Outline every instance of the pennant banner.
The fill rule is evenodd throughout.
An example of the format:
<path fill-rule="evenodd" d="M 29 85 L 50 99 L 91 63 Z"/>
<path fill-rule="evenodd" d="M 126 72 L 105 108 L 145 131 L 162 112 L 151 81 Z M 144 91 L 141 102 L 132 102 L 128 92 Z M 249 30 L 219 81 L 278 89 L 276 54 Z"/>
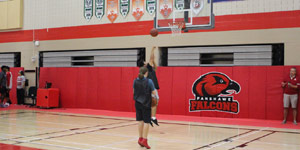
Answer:
<path fill-rule="evenodd" d="M 105 8 L 105 0 L 95 0 L 95 16 L 99 19 L 101 19 L 103 17 Z"/>
<path fill-rule="evenodd" d="M 121 0 L 119 1 L 120 3 L 120 12 L 123 17 L 126 17 L 129 12 L 130 8 L 130 1 L 128 0 Z"/>
<path fill-rule="evenodd" d="M 147 12 L 151 15 L 153 15 L 156 9 L 156 0 L 146 0 L 146 6 Z"/>
<path fill-rule="evenodd" d="M 84 16 L 87 21 L 88 21 L 92 18 L 93 14 L 93 0 L 84 0 Z"/>
<path fill-rule="evenodd" d="M 177 10 L 183 10 L 184 8 L 184 0 L 175 0 L 175 6 Z"/>
<path fill-rule="evenodd" d="M 118 16 L 118 0 L 107 0 L 107 16 L 109 20 L 113 23 L 116 19 Z"/>
<path fill-rule="evenodd" d="M 163 16 L 166 20 L 167 19 L 171 13 L 173 8 L 173 0 L 160 0 L 159 7 L 160 12 Z"/>
<path fill-rule="evenodd" d="M 141 16 L 142 17 L 144 13 L 144 0 L 132 0 L 132 7 L 133 11 L 132 14 L 137 21 L 140 20 Z"/>
<path fill-rule="evenodd" d="M 204 6 L 204 0 L 191 0 L 190 7 L 191 8 L 192 8 L 193 13 L 196 14 L 197 17 L 203 8 Z"/>

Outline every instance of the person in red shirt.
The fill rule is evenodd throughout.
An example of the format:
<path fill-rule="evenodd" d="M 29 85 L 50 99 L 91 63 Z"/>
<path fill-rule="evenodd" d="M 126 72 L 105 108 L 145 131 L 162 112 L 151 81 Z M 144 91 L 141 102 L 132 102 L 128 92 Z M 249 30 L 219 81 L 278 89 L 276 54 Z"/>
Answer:
<path fill-rule="evenodd" d="M 282 123 L 285 124 L 287 120 L 287 117 L 290 103 L 293 110 L 293 112 L 294 124 L 297 125 L 296 116 L 297 118 L 297 109 L 298 95 L 298 91 L 299 81 L 296 77 L 296 72 L 298 71 L 294 67 L 290 69 L 290 75 L 284 78 L 284 80 L 281 84 L 284 91 L 283 101 L 284 107 L 284 119 Z"/>

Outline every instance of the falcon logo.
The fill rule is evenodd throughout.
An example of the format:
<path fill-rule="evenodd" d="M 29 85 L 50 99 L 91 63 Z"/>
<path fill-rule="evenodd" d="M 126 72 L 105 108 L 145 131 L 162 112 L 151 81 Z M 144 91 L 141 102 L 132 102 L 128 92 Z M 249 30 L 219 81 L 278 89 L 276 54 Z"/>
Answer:
<path fill-rule="evenodd" d="M 194 82 L 192 89 L 193 92 L 195 96 L 195 99 L 190 99 L 190 112 L 197 111 L 220 111 L 225 112 L 236 113 L 236 115 L 239 111 L 239 105 L 238 101 L 234 100 L 232 95 L 233 93 L 237 94 L 241 91 L 240 85 L 236 82 L 232 80 L 226 75 L 222 73 L 216 72 L 212 72 L 203 75 L 198 79 Z"/>

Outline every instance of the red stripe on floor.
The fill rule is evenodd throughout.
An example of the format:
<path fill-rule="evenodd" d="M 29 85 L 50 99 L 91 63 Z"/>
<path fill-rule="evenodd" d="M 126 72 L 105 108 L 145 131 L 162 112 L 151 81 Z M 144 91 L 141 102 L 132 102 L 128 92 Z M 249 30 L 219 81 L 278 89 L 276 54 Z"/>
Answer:
<path fill-rule="evenodd" d="M 8 144 L 4 144 L 0 143 L 0 149 L 3 150 L 41 150 L 43 149 L 32 148 L 20 146 L 12 145 Z"/>

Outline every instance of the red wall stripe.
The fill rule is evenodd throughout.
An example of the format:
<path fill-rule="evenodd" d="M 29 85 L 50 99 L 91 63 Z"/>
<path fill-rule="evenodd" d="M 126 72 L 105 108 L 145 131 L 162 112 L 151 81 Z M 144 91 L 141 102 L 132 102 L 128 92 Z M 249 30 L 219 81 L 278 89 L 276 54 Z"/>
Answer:
<path fill-rule="evenodd" d="M 34 34 L 35 40 L 52 40 L 75 39 L 85 38 L 108 37 L 128 36 L 143 35 L 148 35 L 151 28 L 153 28 L 153 21 L 141 21 L 139 22 L 131 22 L 111 24 L 90 25 L 69 27 L 53 28 L 45 29 L 31 30 L 27 30 L 7 32 L 0 32 L 0 43 L 32 41 L 33 39 L 33 32 Z M 210 32 L 219 31 L 242 30 L 267 29 L 278 28 L 289 28 L 300 27 L 300 9 L 295 11 L 288 11 L 276 12 L 260 13 L 244 14 L 232 15 L 216 16 L 215 21 L 215 28 L 210 30 L 193 30 L 188 32 Z M 170 34 L 170 32 L 163 32 L 160 34 Z"/>

